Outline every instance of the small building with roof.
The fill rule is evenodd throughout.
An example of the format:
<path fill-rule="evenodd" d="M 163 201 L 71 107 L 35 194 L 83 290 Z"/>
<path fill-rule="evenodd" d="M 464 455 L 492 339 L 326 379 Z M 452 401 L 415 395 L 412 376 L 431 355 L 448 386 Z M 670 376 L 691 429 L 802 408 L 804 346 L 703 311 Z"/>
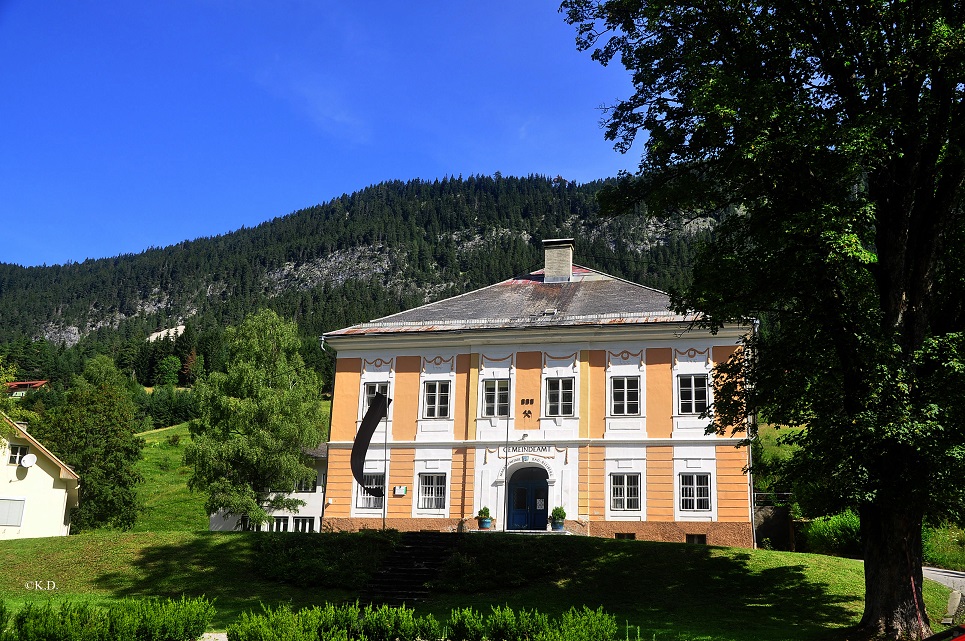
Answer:
<path fill-rule="evenodd" d="M 28 432 L 25 425 L 11 421 L 6 415 L 0 414 L 0 505 L 0 539 L 32 538 L 69 535 L 70 529 L 71 510 L 78 505 L 79 476 Z"/>
<path fill-rule="evenodd" d="M 712 371 L 736 351 L 750 328 L 728 325 L 715 334 L 695 327 L 696 315 L 673 313 L 667 293 L 573 264 L 573 241 L 544 241 L 545 268 L 480 289 L 324 335 L 324 344 L 337 350 L 324 520 L 325 527 L 341 531 L 384 526 L 403 530 L 453 530 L 477 527 L 473 518 L 483 506 L 492 513 L 496 530 L 544 531 L 554 507 L 564 508 L 568 532 L 598 536 L 745 546 L 753 546 L 749 452 L 739 438 L 706 433 L 713 400 Z M 364 466 L 364 485 L 384 488 L 384 497 L 371 496 L 353 478 L 349 457 L 361 420 L 377 392 L 392 401 L 370 444 Z"/>

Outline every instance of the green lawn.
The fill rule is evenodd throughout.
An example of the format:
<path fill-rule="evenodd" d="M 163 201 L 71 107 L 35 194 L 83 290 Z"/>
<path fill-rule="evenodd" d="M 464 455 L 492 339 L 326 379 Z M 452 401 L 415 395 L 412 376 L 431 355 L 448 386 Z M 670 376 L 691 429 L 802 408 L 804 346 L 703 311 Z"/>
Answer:
<path fill-rule="evenodd" d="M 636 634 L 637 625 L 644 640 L 806 640 L 847 638 L 843 629 L 856 623 L 862 610 L 863 575 L 860 562 L 817 555 L 578 537 L 529 537 L 495 534 L 471 536 L 454 567 L 458 576 L 437 590 L 437 596 L 416 610 L 446 619 L 451 608 L 470 606 L 487 613 L 492 605 L 534 609 L 554 615 L 572 606 L 603 607 Z M 259 576 L 251 544 L 258 533 L 111 532 L 101 531 L 60 538 L 0 542 L 0 598 L 15 608 L 28 601 L 89 600 L 100 603 L 124 597 L 203 595 L 216 601 L 215 629 L 223 629 L 245 610 L 259 610 L 261 604 L 302 606 L 355 599 L 354 593 L 321 587 L 300 588 L 269 582 Z M 947 589 L 929 582 L 925 599 L 933 622 L 939 620 L 949 595 Z M 512 587 L 460 594 L 456 589 L 473 589 L 474 577 L 458 570 L 467 564 L 480 572 L 488 583 Z M 41 592 L 25 589 L 25 581 L 56 581 L 56 590 Z"/>
<path fill-rule="evenodd" d="M 187 423 L 140 434 L 145 440 L 145 446 L 142 451 L 142 459 L 137 466 L 145 481 L 138 487 L 139 499 L 143 508 L 133 529 L 136 532 L 192 532 L 208 530 L 208 521 L 204 508 L 204 495 L 190 492 L 186 485 L 190 470 L 183 462 L 184 447 L 190 440 Z"/>

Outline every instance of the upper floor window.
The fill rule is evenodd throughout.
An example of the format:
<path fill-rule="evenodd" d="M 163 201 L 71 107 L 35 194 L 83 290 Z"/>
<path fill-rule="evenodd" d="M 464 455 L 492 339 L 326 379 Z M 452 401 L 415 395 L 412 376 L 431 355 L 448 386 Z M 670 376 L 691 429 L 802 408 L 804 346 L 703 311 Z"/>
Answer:
<path fill-rule="evenodd" d="M 550 378 L 546 379 L 546 415 L 551 417 L 560 416 L 573 416 L 574 412 L 575 382 L 575 378 L 570 377 L 566 378 Z"/>
<path fill-rule="evenodd" d="M 707 410 L 709 391 L 708 385 L 709 379 L 706 374 L 699 374 L 697 375 L 682 375 L 678 377 L 679 409 L 680 414 L 699 414 Z"/>
<path fill-rule="evenodd" d="M 419 503 L 419 509 L 445 509 L 446 484 L 446 474 L 420 474 Z"/>
<path fill-rule="evenodd" d="M 29 446 L 23 445 L 10 444 L 10 449 L 9 464 L 14 465 L 19 465 L 24 456 L 28 454 L 29 450 Z"/>
<path fill-rule="evenodd" d="M 483 381 L 483 395 L 482 416 L 487 417 L 509 417 L 509 395 L 510 381 L 507 379 L 493 379 Z"/>
<path fill-rule="evenodd" d="M 640 482 L 641 476 L 638 472 L 628 474 L 611 474 L 611 509 L 622 511 L 635 511 L 641 509 L 641 502 Z"/>
<path fill-rule="evenodd" d="M 388 397 L 388 382 L 373 382 L 365 384 L 365 401 L 363 410 L 363 414 L 368 411 L 375 397 L 376 393 L 380 393 L 387 397 Z"/>
<path fill-rule="evenodd" d="M 640 376 L 633 376 L 631 377 L 611 377 L 611 414 L 614 416 L 636 416 L 640 414 Z"/>
<path fill-rule="evenodd" d="M 450 381 L 426 381 L 424 384 L 424 397 L 423 414 L 424 418 L 449 418 Z"/>
<path fill-rule="evenodd" d="M 317 479 L 313 478 L 308 480 L 299 480 L 296 484 L 295 488 L 295 492 L 302 493 L 310 493 L 315 491 L 316 487 L 316 480 Z"/>
<path fill-rule="evenodd" d="M 710 473 L 688 473 L 680 475 L 680 511 L 711 511 L 710 483 Z"/>

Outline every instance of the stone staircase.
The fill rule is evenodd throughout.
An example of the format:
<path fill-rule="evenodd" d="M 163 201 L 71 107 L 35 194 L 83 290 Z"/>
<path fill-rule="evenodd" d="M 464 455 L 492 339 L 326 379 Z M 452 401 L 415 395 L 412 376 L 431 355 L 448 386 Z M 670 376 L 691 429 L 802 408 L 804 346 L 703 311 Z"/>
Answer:
<path fill-rule="evenodd" d="M 459 541 L 462 534 L 442 532 L 421 531 L 403 533 L 401 542 L 384 562 L 381 568 L 361 591 L 359 598 L 361 603 L 365 604 L 398 606 L 414 604 L 427 598 L 430 592 L 425 584 L 435 578 Z"/>

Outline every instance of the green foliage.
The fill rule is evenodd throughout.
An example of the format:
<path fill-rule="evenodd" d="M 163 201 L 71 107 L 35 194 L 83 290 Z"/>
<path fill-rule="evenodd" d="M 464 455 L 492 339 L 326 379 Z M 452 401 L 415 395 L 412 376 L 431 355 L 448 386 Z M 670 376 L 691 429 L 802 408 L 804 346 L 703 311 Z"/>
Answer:
<path fill-rule="evenodd" d="M 719 214 L 720 223 L 696 255 L 692 283 L 675 298 L 676 308 L 701 311 L 705 326 L 760 320 L 760 332 L 748 341 L 746 355 L 717 369 L 714 412 L 720 432 L 745 425 L 752 415 L 775 424 L 800 427 L 797 454 L 785 469 L 807 509 L 833 514 L 850 507 L 860 513 L 867 557 L 868 591 L 865 626 L 869 635 L 928 636 L 915 612 L 921 589 L 903 590 L 909 570 L 921 564 L 920 534 L 924 516 L 959 518 L 965 511 L 965 491 L 953 479 L 962 470 L 965 422 L 957 405 L 962 382 L 965 280 L 958 249 L 965 238 L 965 218 L 961 215 L 965 185 L 965 58 L 946 54 L 965 32 L 962 16 L 952 5 L 893 3 L 849 5 L 828 1 L 718 3 L 635 0 L 565 0 L 562 9 L 578 31 L 577 44 L 604 64 L 620 60 L 633 76 L 633 93 L 607 110 L 606 136 L 626 151 L 639 131 L 647 132 L 640 175 L 623 177 L 606 195 L 609 207 L 638 206 L 667 219 L 682 212 Z"/>
<path fill-rule="evenodd" d="M 464 641 L 483 641 L 486 631 L 486 619 L 481 613 L 470 607 L 466 608 L 458 608 L 451 611 L 447 626 L 448 634 L 448 639 L 458 639 Z"/>
<path fill-rule="evenodd" d="M 128 529 L 134 525 L 138 512 L 136 487 L 142 479 L 135 466 L 140 457 L 143 441 L 135 435 L 138 424 L 135 418 L 135 407 L 126 391 L 108 383 L 97 384 L 83 383 L 68 391 L 65 404 L 55 407 L 45 414 L 39 423 L 31 426 L 31 433 L 80 475 L 79 506 L 71 514 L 72 529 L 77 531 L 106 526 Z"/>
<path fill-rule="evenodd" d="M 856 558 L 862 558 L 862 546 L 860 532 L 860 522 L 858 516 L 853 512 L 848 510 L 839 514 L 815 519 L 807 523 L 803 531 L 805 537 L 804 546 L 807 551 L 816 553 Z"/>
<path fill-rule="evenodd" d="M 400 534 L 395 530 L 379 531 L 374 530 L 355 533 L 328 532 L 323 536 L 307 536 L 301 533 L 262 533 L 252 544 L 259 559 L 259 571 L 265 578 L 302 587 L 314 586 L 358 590 L 375 574 L 386 555 L 391 554 L 400 541 Z"/>
<path fill-rule="evenodd" d="M 88 603 L 75 604 L 67 601 L 56 607 L 49 601 L 41 605 L 26 604 L 12 618 L 12 626 L 4 640 L 9 641 L 195 641 L 205 632 L 214 612 L 212 604 L 203 598 L 189 599 L 183 597 L 179 600 L 159 600 L 155 599 L 122 601 L 107 608 L 101 608 Z M 0 615 L 0 634 L 4 627 Z M 5 607 L 0 601 L 0 612 Z"/>
<path fill-rule="evenodd" d="M 551 519 L 554 521 L 561 521 L 566 518 L 566 514 L 565 510 L 562 506 L 558 506 L 553 508 L 551 512 Z"/>
<path fill-rule="evenodd" d="M 960 527 L 948 524 L 943 526 L 926 526 L 923 531 L 923 555 L 925 563 L 931 566 L 960 571 L 965 571 L 965 531 Z"/>
<path fill-rule="evenodd" d="M 154 384 L 162 386 L 175 386 L 178 382 L 178 376 L 182 366 L 181 361 L 175 355 L 170 355 L 161 360 L 158 364 L 156 370 Z"/>
<path fill-rule="evenodd" d="M 186 449 L 185 460 L 193 469 L 188 488 L 207 493 L 206 508 L 210 514 L 222 510 L 232 515 L 245 516 L 253 523 L 268 522 L 270 509 L 297 510 L 304 502 L 288 495 L 299 481 L 310 481 L 316 474 L 305 451 L 315 447 L 326 437 L 321 392 L 322 386 L 317 374 L 306 366 L 299 353 L 300 343 L 296 326 L 268 309 L 246 318 L 238 327 L 228 329 L 225 334 L 226 371 L 213 373 L 196 385 L 199 417 L 190 423 L 192 442 Z"/>

